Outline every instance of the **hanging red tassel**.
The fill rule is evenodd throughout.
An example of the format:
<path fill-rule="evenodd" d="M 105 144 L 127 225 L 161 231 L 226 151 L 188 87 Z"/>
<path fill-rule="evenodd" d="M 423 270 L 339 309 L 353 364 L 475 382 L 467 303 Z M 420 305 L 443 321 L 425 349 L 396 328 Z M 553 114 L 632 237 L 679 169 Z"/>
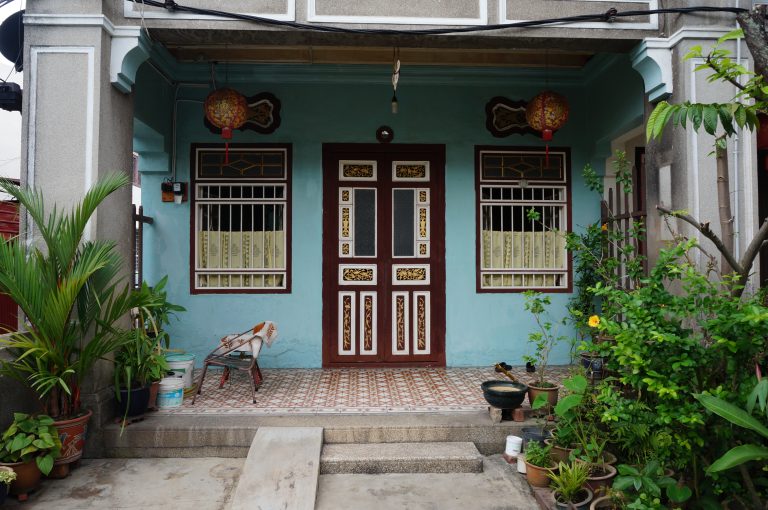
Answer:
<path fill-rule="evenodd" d="M 225 159 L 224 164 L 229 164 L 228 153 L 229 141 L 232 137 L 232 129 L 229 127 L 222 127 L 222 138 L 226 140 L 225 145 Z"/>

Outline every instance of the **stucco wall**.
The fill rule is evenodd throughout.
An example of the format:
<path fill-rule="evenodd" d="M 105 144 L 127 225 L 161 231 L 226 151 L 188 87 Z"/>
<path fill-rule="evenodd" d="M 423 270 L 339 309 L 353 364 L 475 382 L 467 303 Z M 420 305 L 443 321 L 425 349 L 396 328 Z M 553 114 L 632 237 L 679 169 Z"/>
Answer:
<path fill-rule="evenodd" d="M 399 90 L 400 114 L 390 114 L 391 89 L 388 68 L 333 68 L 333 72 L 317 67 L 285 66 L 281 68 L 252 66 L 251 79 L 234 85 L 247 96 L 264 90 L 274 93 L 282 101 L 282 126 L 273 135 L 235 132 L 235 142 L 275 142 L 293 144 L 292 234 L 293 242 L 292 294 L 283 295 L 189 295 L 189 203 L 177 205 L 160 202 L 160 182 L 169 176 L 167 167 L 140 161 L 145 214 L 154 217 L 154 224 L 145 228 L 144 276 L 151 284 L 168 273 L 169 299 L 188 308 L 170 327 L 174 347 L 181 347 L 202 357 L 223 333 L 242 330 L 262 319 L 277 321 L 282 337 L 262 353 L 261 364 L 266 367 L 309 367 L 321 365 L 321 304 L 322 194 L 321 149 L 324 142 L 375 143 L 375 131 L 382 123 L 394 128 L 396 143 L 437 143 L 446 144 L 446 352 L 448 366 L 481 365 L 503 360 L 518 364 L 529 350 L 526 339 L 533 322 L 523 307 L 522 294 L 478 294 L 475 290 L 475 229 L 474 145 L 543 146 L 542 142 L 532 135 L 496 139 L 485 128 L 485 102 L 500 94 L 511 99 L 528 99 L 548 86 L 566 95 L 572 105 L 569 123 L 556 134 L 553 145 L 572 147 L 573 228 L 578 229 L 598 219 L 599 205 L 597 198 L 585 189 L 580 171 L 588 161 L 601 171 L 605 155 L 596 150 L 596 144 L 625 120 L 642 117 L 642 83 L 624 58 L 603 61 L 588 72 L 593 78 L 603 73 L 621 87 L 605 87 L 598 103 L 591 86 L 581 73 L 548 76 L 528 72 L 444 69 L 420 70 L 403 68 Z M 177 180 L 189 181 L 189 144 L 221 141 L 203 126 L 202 100 L 208 92 L 206 88 L 180 86 L 177 117 Z M 137 80 L 136 115 L 145 125 L 154 125 L 173 108 L 158 93 L 163 87 L 147 73 L 145 81 Z M 564 317 L 569 294 L 553 294 L 553 317 Z M 560 364 L 568 361 L 568 345 L 560 345 L 553 354 L 552 361 Z"/>

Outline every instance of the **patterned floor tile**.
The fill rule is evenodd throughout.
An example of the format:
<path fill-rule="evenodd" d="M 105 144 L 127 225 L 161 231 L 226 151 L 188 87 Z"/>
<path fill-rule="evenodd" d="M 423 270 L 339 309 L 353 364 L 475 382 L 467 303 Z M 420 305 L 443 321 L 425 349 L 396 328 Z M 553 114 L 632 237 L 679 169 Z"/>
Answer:
<path fill-rule="evenodd" d="M 503 375 L 496 373 L 492 367 L 470 367 L 466 368 L 354 368 L 332 369 L 263 369 L 264 381 L 256 396 L 256 403 L 252 403 L 249 384 L 245 373 L 236 372 L 220 390 L 219 385 L 220 372 L 210 369 L 201 392 L 193 406 L 191 397 L 185 398 L 181 407 L 159 410 L 161 414 L 232 414 L 255 415 L 304 414 L 359 414 L 425 412 L 470 412 L 488 408 L 479 385 L 486 380 L 505 379 Z M 560 382 L 568 373 L 571 367 L 559 366 L 548 369 L 548 379 Z M 524 367 L 514 367 L 512 372 L 515 377 L 526 383 L 532 380 L 531 374 L 527 374 Z"/>

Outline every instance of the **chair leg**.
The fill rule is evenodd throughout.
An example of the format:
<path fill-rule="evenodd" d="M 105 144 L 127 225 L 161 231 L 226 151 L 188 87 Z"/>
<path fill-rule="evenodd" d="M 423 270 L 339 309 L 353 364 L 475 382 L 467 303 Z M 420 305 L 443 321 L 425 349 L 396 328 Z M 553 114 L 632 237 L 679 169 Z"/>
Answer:
<path fill-rule="evenodd" d="M 220 380 L 219 389 L 223 388 L 225 383 L 229 380 L 230 374 L 230 368 L 227 366 L 225 366 Z"/>
<path fill-rule="evenodd" d="M 192 405 L 194 405 L 197 395 L 201 394 L 203 384 L 208 367 L 208 363 L 204 363 L 204 367 L 203 372 L 200 379 L 197 391 L 193 396 Z"/>
<path fill-rule="evenodd" d="M 251 386 L 252 394 L 252 401 L 255 405 L 256 401 L 256 394 L 257 388 L 254 379 L 253 374 L 250 374 L 249 381 Z"/>
<path fill-rule="evenodd" d="M 254 365 L 252 369 L 252 376 L 254 381 L 257 392 L 263 381 L 263 377 L 259 367 L 258 362 L 254 359 Z"/>

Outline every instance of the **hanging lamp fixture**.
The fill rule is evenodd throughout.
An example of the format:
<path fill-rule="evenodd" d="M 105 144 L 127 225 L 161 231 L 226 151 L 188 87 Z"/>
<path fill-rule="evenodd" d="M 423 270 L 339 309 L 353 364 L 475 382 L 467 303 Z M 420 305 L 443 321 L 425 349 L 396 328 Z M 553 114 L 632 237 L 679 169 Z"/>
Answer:
<path fill-rule="evenodd" d="M 221 135 L 225 142 L 225 164 L 229 163 L 228 155 L 229 141 L 232 137 L 232 131 L 240 127 L 247 121 L 249 113 L 248 104 L 245 96 L 233 89 L 229 88 L 216 89 L 215 76 L 215 70 L 212 63 L 212 80 L 214 89 L 206 98 L 204 102 L 204 110 L 206 119 L 216 127 L 221 129 Z"/>
<path fill-rule="evenodd" d="M 548 89 L 548 50 L 545 53 L 545 90 L 532 98 L 528 103 L 526 107 L 526 120 L 530 127 L 535 130 L 541 132 L 542 140 L 548 142 L 552 140 L 554 132 L 562 127 L 568 119 L 569 112 L 569 108 L 567 100 L 564 96 Z M 549 165 L 549 145 L 547 142 L 545 165 Z"/>

